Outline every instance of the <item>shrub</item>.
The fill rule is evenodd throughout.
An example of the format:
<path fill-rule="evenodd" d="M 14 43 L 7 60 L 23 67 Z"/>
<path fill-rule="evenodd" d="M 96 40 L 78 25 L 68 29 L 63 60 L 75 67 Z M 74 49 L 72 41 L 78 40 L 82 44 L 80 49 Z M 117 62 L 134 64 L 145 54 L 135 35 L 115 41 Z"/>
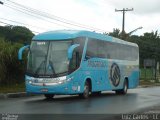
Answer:
<path fill-rule="evenodd" d="M 22 63 L 23 62 L 18 61 L 18 52 L 19 48 L 23 45 L 22 44 L 16 43 L 12 44 L 11 42 L 6 42 L 2 39 L 0 39 L 0 68 L 0 84 L 7 85 L 5 84 L 10 85 L 24 82 L 24 79 L 23 81 L 25 71 L 26 61 Z"/>

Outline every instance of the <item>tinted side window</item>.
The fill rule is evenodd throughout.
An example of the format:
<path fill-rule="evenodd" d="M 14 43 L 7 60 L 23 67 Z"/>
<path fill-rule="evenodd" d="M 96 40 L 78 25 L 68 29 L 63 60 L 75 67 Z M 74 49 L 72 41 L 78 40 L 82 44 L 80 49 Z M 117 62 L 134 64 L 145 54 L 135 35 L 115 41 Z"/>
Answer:
<path fill-rule="evenodd" d="M 114 59 L 125 60 L 132 60 L 130 61 L 134 60 L 137 60 L 138 56 L 138 48 L 133 46 L 126 45 L 117 43 L 110 43 L 108 44 L 107 42 L 108 46 L 108 52 L 106 53 L 110 54 L 110 59 Z"/>
<path fill-rule="evenodd" d="M 101 58 L 106 58 L 106 52 L 107 52 L 104 48 L 108 46 L 104 46 L 104 44 L 105 42 L 100 40 L 96 40 L 98 41 L 97 44 L 97 56 Z"/>
<path fill-rule="evenodd" d="M 97 40 L 91 39 L 88 40 L 87 49 L 86 56 L 91 57 L 97 57 L 98 52 L 97 51 L 97 42 L 98 44 Z"/>
<path fill-rule="evenodd" d="M 89 39 L 88 42 L 86 56 L 93 57 L 105 58 L 110 59 L 127 60 L 137 60 L 138 58 L 138 47 L 131 46 L 123 44 L 111 42 L 99 40 L 93 39 Z"/>

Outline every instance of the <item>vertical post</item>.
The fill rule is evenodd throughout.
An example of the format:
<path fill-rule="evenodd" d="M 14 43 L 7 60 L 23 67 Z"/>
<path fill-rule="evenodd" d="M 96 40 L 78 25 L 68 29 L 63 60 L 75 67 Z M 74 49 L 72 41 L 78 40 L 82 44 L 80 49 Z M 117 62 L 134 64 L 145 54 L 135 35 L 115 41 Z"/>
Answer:
<path fill-rule="evenodd" d="M 146 79 L 146 66 L 144 67 L 145 71 L 145 81 Z"/>
<path fill-rule="evenodd" d="M 157 78 L 157 82 L 159 82 L 159 62 L 157 60 L 156 71 L 157 75 L 156 73 Z"/>
<path fill-rule="evenodd" d="M 155 82 L 157 82 L 157 67 L 158 63 L 159 62 L 155 61 L 155 68 L 154 66 L 155 72 Z"/>
<path fill-rule="evenodd" d="M 122 27 L 122 33 L 124 36 L 125 29 L 124 31 L 125 23 L 125 9 L 123 7 L 123 14 Z"/>
<path fill-rule="evenodd" d="M 133 7 L 132 9 L 125 8 L 127 9 L 123 8 L 124 9 L 120 10 L 115 9 L 115 12 L 119 12 L 119 11 L 123 12 L 123 16 L 122 25 L 122 39 L 125 39 L 125 12 L 128 11 L 133 11 Z"/>

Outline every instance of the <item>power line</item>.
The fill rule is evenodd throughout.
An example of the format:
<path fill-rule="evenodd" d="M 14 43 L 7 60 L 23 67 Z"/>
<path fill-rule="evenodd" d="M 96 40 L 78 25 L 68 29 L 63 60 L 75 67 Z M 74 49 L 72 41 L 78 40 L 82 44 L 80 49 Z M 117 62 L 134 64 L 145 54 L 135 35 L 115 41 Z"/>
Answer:
<path fill-rule="evenodd" d="M 36 14 L 43 17 L 47 17 L 47 18 L 50 18 L 51 17 L 51 15 L 49 15 L 49 14 L 32 8 L 34 8 L 26 7 L 26 6 L 16 3 L 9 0 L 6 0 L 10 2 L 13 3 L 16 8 L 17 6 L 20 7 L 20 9 L 23 9 L 24 11 L 30 12 L 30 13 Z M 53 17 L 53 16 L 55 17 L 54 19 L 57 20 L 58 22 L 62 22 L 62 21 L 60 21 L 59 19 L 62 19 L 65 20 L 65 19 L 53 15 L 52 16 Z M 9 5 L 11 5 L 10 3 Z M 68 25 L 69 23 L 67 23 Z M 46 15 L 48 15 L 46 16 Z M 16 5 L 16 6 L 15 6 Z M 53 18 L 52 18 L 53 19 Z M 56 19 L 57 18 L 57 19 Z"/>
<path fill-rule="evenodd" d="M 56 23 L 52 21 L 46 20 L 47 19 L 40 17 L 42 16 L 37 16 L 30 13 L 28 13 L 24 11 L 20 10 L 15 7 L 14 7 L 7 5 L 5 6 L 16 11 L 26 14 L 39 19 L 40 20 L 44 20 L 46 23 L 46 21 L 50 23 L 57 24 L 55 25 L 62 26 L 67 28 L 71 28 L 69 27 L 68 27 L 64 25 L 62 25 L 58 23 Z"/>
<path fill-rule="evenodd" d="M 26 12 L 28 12 L 44 17 L 50 19 L 55 20 L 59 22 L 61 22 L 65 24 L 69 24 L 70 25 L 79 27 L 92 30 L 101 31 L 102 32 L 103 31 L 104 33 L 104 30 L 99 29 L 89 26 L 88 26 L 74 22 L 60 17 L 53 15 L 40 11 L 37 10 L 32 8 L 28 7 L 25 6 L 14 2 L 9 0 L 6 0 L 12 4 L 13 7 L 13 5 L 16 6 L 20 7 L 21 11 L 23 8 L 23 12 L 24 10 L 26 15 Z"/>
<path fill-rule="evenodd" d="M 0 21 L 0 23 L 2 23 L 6 25 L 11 25 L 5 22 Z"/>
<path fill-rule="evenodd" d="M 104 31 L 100 29 L 99 29 L 89 26 L 84 25 L 79 23 L 77 23 L 73 21 L 68 20 L 54 15 L 49 14 L 45 12 L 41 11 L 28 7 L 25 6 L 11 1 L 10 0 L 6 0 L 11 2 L 12 2 L 12 3 L 24 8 L 26 8 L 26 9 L 35 13 L 46 17 L 51 18 L 64 23 L 76 26 L 86 28 L 92 29 L 91 28 L 94 30 L 97 29 L 95 30 Z"/>
<path fill-rule="evenodd" d="M 19 24 L 24 25 L 30 26 L 36 28 L 43 29 L 43 30 L 47 28 L 38 27 L 33 25 L 31 25 L 24 23 L 11 20 L 3 18 L 0 18 L 0 19 L 8 21 Z"/>
<path fill-rule="evenodd" d="M 44 20 L 46 22 L 46 21 L 58 25 L 58 26 L 62 26 L 66 28 L 72 28 L 65 25 L 62 25 L 63 24 L 56 23 L 52 21 L 48 21 L 48 20 L 46 20 L 46 19 L 42 18 L 42 16 L 37 16 L 36 14 L 33 14 L 30 11 L 27 10 L 26 12 L 26 9 L 24 9 L 24 7 L 21 7 L 19 8 L 19 6 L 11 5 L 11 4 L 5 3 L 6 8 L 7 7 L 14 10 L 23 13 L 23 14 L 26 14 L 39 19 L 39 20 Z M 72 29 L 73 29 L 73 28 Z"/>
<path fill-rule="evenodd" d="M 14 25 L 1 21 L 0 22 L 1 23 L 2 23 L 6 25 L 14 26 Z M 39 33 L 39 32 L 31 30 L 33 33 Z"/>

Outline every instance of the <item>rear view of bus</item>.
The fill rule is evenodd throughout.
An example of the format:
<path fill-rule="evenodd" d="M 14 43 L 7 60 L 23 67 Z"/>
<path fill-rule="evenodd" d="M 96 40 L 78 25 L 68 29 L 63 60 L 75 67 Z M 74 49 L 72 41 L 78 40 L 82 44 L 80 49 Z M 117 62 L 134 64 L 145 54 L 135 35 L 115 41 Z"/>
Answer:
<path fill-rule="evenodd" d="M 64 94 L 78 94 L 84 98 L 88 98 L 90 93 L 99 93 L 106 90 L 114 90 L 118 93 L 126 93 L 128 88 L 133 88 L 138 85 L 139 75 L 139 68 L 138 70 L 139 62 L 138 51 L 136 51 L 138 53 L 133 53 L 137 58 L 133 60 L 137 61 L 135 62 L 131 60 L 127 62 L 123 60 L 117 60 L 120 58 L 110 58 L 115 55 L 108 56 L 101 53 L 102 56 L 92 55 L 92 56 L 88 54 L 89 48 L 94 46 L 88 46 L 91 40 L 89 39 L 95 39 L 98 43 L 102 42 L 104 48 L 108 48 L 104 46 L 107 41 L 112 43 L 112 37 L 107 36 L 99 34 L 93 32 L 83 31 L 76 31 L 65 30 L 61 31 L 56 31 L 43 33 L 33 37 L 30 47 L 29 45 L 22 47 L 19 51 L 19 58 L 21 61 L 23 51 L 27 48 L 29 48 L 26 74 L 25 76 L 26 92 L 30 93 L 39 94 L 44 94 L 46 98 L 51 98 L 55 95 Z M 116 54 L 112 52 L 108 54 Z M 129 81 L 129 77 L 133 79 Z M 136 50 L 139 48 L 136 46 Z M 130 48 L 134 49 L 133 46 Z M 121 76 L 116 76 L 119 74 Z M 134 68 L 134 70 L 131 69 Z"/>

